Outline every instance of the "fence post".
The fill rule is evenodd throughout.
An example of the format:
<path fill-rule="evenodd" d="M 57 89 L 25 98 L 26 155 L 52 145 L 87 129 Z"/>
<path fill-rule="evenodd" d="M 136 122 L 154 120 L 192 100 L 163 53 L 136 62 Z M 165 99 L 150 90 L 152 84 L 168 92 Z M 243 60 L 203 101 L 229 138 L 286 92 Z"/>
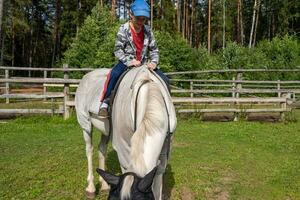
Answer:
<path fill-rule="evenodd" d="M 232 85 L 232 97 L 235 98 L 235 92 L 236 88 L 235 77 L 233 77 L 232 80 L 233 80 Z"/>
<path fill-rule="evenodd" d="M 47 86 L 46 88 L 45 83 L 43 83 L 43 94 L 46 95 L 47 91 Z M 48 71 L 44 70 L 44 79 L 48 78 L 47 77 L 47 72 Z M 44 100 L 45 101 L 48 99 L 45 97 Z"/>
<path fill-rule="evenodd" d="M 191 89 L 190 97 L 193 98 L 194 97 L 193 88 L 193 81 L 190 81 L 190 91 Z"/>
<path fill-rule="evenodd" d="M 287 111 L 287 94 L 283 93 L 284 94 L 280 94 L 282 95 L 280 96 L 285 98 L 285 101 L 280 103 L 282 111 L 280 113 L 281 122 L 282 121 L 286 120 L 285 119 L 285 111 Z"/>
<path fill-rule="evenodd" d="M 241 88 L 242 90 L 242 83 L 236 83 L 235 86 L 235 96 L 233 97 L 238 98 L 240 97 L 240 93 L 238 92 Z M 241 81 L 242 79 L 242 72 L 238 72 L 236 75 L 236 79 L 237 81 Z M 238 121 L 239 119 L 240 112 L 239 114 L 239 112 L 235 112 L 234 115 L 234 121 Z M 240 109 L 239 103 L 235 102 L 235 107 L 236 109 Z"/>
<path fill-rule="evenodd" d="M 278 97 L 282 97 L 281 96 L 280 88 L 281 90 L 280 80 L 277 80 L 277 87 L 278 93 Z"/>
<path fill-rule="evenodd" d="M 8 95 L 9 95 L 9 82 L 6 82 L 5 85 L 5 94 Z M 5 79 L 9 79 L 9 71 L 7 68 L 5 71 Z M 9 104 L 10 100 L 9 101 L 9 97 L 6 97 L 6 103 Z"/>
<path fill-rule="evenodd" d="M 238 72 L 237 75 L 236 79 L 237 81 L 241 81 L 242 79 L 242 72 Z M 237 87 L 236 85 L 237 90 L 243 89 L 242 88 L 242 83 L 237 83 Z M 240 94 L 238 91 L 236 94 L 237 99 L 238 97 L 239 99 Z"/>
<path fill-rule="evenodd" d="M 64 88 L 64 119 L 68 119 L 70 116 L 69 105 L 68 107 L 67 102 L 69 99 L 69 83 L 66 83 L 66 82 L 69 78 L 69 76 L 68 71 L 64 71 L 64 81 L 65 79 Z M 66 69 L 68 69 L 68 64 L 63 64 L 63 68 Z"/>

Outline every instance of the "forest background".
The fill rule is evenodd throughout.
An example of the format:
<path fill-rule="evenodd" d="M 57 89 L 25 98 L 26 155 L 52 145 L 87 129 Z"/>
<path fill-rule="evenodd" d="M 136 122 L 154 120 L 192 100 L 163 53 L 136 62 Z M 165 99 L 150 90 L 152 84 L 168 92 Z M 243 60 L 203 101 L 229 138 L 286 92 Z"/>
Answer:
<path fill-rule="evenodd" d="M 160 66 L 163 71 L 181 71 L 211 69 L 258 68 L 300 68 L 300 48 L 299 41 L 300 19 L 300 1 L 286 0 L 168 0 L 155 1 L 150 0 L 152 18 L 147 22 L 154 29 L 160 52 Z M 116 34 L 120 25 L 128 20 L 129 7 L 132 1 L 118 0 L 79 0 L 75 1 L 61 0 L 0 0 L 0 66 L 40 67 L 59 67 L 66 63 L 73 67 L 112 67 L 117 61 L 113 53 Z M 298 79 L 291 72 L 285 79 Z M 30 76 L 38 76 L 38 72 L 34 72 Z M 281 77 L 274 76 L 269 79 L 277 79 Z"/>

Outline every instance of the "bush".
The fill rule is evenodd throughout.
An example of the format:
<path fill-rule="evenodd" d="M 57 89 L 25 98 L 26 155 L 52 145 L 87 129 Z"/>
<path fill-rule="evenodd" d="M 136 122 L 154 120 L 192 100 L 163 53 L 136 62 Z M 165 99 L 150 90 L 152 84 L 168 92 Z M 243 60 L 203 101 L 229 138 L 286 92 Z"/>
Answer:
<path fill-rule="evenodd" d="M 170 33 L 165 31 L 154 31 L 160 53 L 160 61 L 159 65 L 163 71 L 184 71 L 214 69 L 240 69 L 265 68 L 269 69 L 280 68 L 295 68 L 300 65 L 300 49 L 299 40 L 295 37 L 287 35 L 281 38 L 276 36 L 272 41 L 263 40 L 259 42 L 257 47 L 251 49 L 233 42 L 228 42 L 226 48 L 209 55 L 206 48 L 202 47 L 198 48 L 191 48 L 186 40 L 179 35 Z M 108 8 L 99 8 L 98 4 L 92 11 L 91 15 L 87 17 L 76 38 L 74 38 L 71 47 L 65 52 L 63 62 L 68 64 L 72 67 L 92 67 L 96 68 L 105 67 L 110 67 L 118 62 L 114 55 L 114 46 L 117 32 L 122 22 L 116 22 L 110 19 L 110 12 Z M 245 79 L 260 80 L 258 79 L 267 80 L 298 80 L 299 73 L 259 73 L 246 73 L 243 78 Z M 206 75 L 205 78 L 216 78 L 231 79 L 232 74 L 214 74 Z M 191 75 L 187 77 L 195 77 Z"/>
<path fill-rule="evenodd" d="M 111 38 L 115 37 L 117 28 L 119 25 L 118 23 L 111 20 L 109 10 L 106 8 L 99 8 L 97 5 L 92 11 L 91 15 L 87 17 L 83 25 L 80 29 L 77 38 L 74 38 L 73 42 L 70 48 L 65 52 L 63 62 L 68 64 L 72 67 L 92 67 L 97 68 L 105 66 L 110 66 L 114 60 L 113 54 L 113 48 L 114 40 Z"/>

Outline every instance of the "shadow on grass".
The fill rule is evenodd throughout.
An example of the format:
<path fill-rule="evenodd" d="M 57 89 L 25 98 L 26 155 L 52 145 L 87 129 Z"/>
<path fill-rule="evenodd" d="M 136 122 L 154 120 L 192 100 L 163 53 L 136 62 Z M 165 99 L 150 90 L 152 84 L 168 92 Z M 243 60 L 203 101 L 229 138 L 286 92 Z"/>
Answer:
<path fill-rule="evenodd" d="M 106 160 L 106 171 L 112 174 L 121 174 L 121 171 L 117 155 L 116 151 L 109 149 L 107 153 Z M 101 197 L 101 199 L 105 198 L 106 199 L 108 195 L 109 191 L 100 191 L 101 187 L 101 184 L 99 182 L 95 185 L 96 189 L 96 192 L 95 190 L 96 197 Z"/>
<path fill-rule="evenodd" d="M 166 170 L 165 175 L 164 173 L 163 188 L 163 199 L 166 200 L 171 200 L 172 194 L 172 190 L 175 184 L 174 173 L 172 170 L 172 166 L 168 164 Z"/>
<path fill-rule="evenodd" d="M 106 171 L 111 172 L 109 173 L 115 174 L 115 175 L 123 173 L 121 171 L 121 170 L 116 151 L 112 150 L 111 150 L 109 151 L 108 151 L 106 159 Z"/>

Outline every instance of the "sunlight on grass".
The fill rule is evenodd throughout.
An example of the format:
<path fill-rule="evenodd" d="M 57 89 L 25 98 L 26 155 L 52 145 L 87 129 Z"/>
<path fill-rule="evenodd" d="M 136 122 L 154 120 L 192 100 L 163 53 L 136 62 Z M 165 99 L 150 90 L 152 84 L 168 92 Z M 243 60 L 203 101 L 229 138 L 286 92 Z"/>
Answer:
<path fill-rule="evenodd" d="M 300 122 L 288 123 L 232 122 L 225 123 L 215 122 L 201 122 L 194 119 L 189 120 L 179 120 L 177 129 L 173 144 L 171 159 L 165 179 L 166 183 L 165 194 L 172 199 L 181 199 L 182 195 L 189 193 L 196 199 L 216 199 L 222 197 L 229 199 L 300 199 Z M 20 118 L 0 125 L 0 199 L 85 199 L 84 190 L 86 186 L 87 164 L 85 154 L 85 146 L 80 129 L 74 117 L 64 122 L 61 117 L 40 117 Z M 110 172 L 120 173 L 116 154 L 110 146 L 108 154 L 108 161 L 107 165 Z M 95 149 L 99 140 L 99 132 L 95 131 L 93 140 Z M 99 194 L 96 199 L 106 199 L 108 194 Z M 94 158 L 94 166 L 97 167 L 97 155 L 95 150 Z M 95 184 L 99 182 L 95 172 Z M 295 116 L 299 118 L 299 112 Z"/>

